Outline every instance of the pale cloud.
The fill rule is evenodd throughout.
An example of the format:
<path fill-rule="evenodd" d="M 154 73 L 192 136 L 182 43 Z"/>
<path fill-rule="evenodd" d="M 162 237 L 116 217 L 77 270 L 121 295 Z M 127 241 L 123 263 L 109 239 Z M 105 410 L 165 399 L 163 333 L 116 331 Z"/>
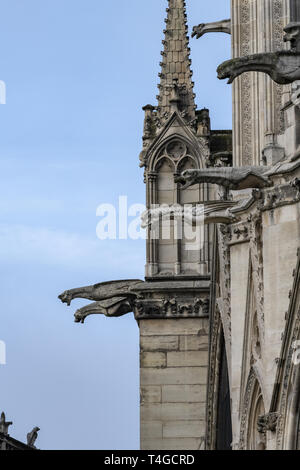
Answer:
<path fill-rule="evenodd" d="M 0 260 L 3 262 L 23 262 L 32 264 L 51 265 L 77 269 L 96 268 L 100 269 L 109 267 L 110 270 L 118 270 L 120 274 L 128 272 L 129 277 L 132 271 L 138 269 L 144 264 L 144 254 L 141 245 L 137 246 L 133 242 L 112 240 L 101 241 L 96 238 L 96 232 L 94 238 L 79 234 L 43 227 L 36 227 L 21 225 L 0 224 Z"/>

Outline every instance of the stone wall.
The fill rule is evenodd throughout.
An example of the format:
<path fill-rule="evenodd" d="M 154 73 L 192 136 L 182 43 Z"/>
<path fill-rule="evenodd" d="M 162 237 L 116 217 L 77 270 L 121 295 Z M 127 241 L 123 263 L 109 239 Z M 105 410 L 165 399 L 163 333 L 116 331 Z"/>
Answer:
<path fill-rule="evenodd" d="M 206 395 L 208 356 L 208 318 L 188 318 L 184 319 L 140 320 L 140 369 L 141 407 L 141 449 L 147 450 L 182 449 L 192 450 L 204 447 L 205 428 Z"/>
<path fill-rule="evenodd" d="M 233 161 L 235 166 L 252 165 L 260 165 L 262 161 L 262 151 L 267 146 L 277 145 L 277 135 L 283 133 L 283 117 L 281 111 L 281 105 L 289 99 L 289 86 L 284 87 L 276 84 L 266 75 L 255 72 L 248 72 L 237 78 L 233 84 Z M 290 12 L 287 0 L 231 0 L 232 30 L 232 57 L 234 58 L 257 53 L 277 51 L 287 47 L 282 40 L 284 35 L 283 28 L 290 22 Z"/>

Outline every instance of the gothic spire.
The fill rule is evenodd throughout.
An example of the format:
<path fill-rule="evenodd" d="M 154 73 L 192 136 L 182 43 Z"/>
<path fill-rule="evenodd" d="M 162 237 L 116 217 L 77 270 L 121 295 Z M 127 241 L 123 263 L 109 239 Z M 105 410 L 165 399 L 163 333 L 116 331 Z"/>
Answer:
<path fill-rule="evenodd" d="M 186 9 L 185 0 L 168 0 L 169 6 L 167 9 L 166 28 L 164 31 L 165 38 L 162 42 L 165 49 L 161 52 L 163 59 L 161 63 L 160 83 L 158 86 L 159 90 L 158 101 L 158 114 L 162 115 L 177 110 L 185 117 L 190 120 L 195 119 L 195 96 L 193 91 L 193 87 L 190 54 Z"/>

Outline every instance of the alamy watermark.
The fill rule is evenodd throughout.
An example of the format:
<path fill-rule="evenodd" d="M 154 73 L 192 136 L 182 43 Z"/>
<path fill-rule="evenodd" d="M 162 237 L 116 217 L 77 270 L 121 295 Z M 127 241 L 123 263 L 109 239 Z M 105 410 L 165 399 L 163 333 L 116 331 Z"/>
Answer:
<path fill-rule="evenodd" d="M 97 237 L 101 240 L 109 239 L 112 240 L 125 240 L 129 239 L 136 240 L 140 239 L 163 240 L 184 240 L 184 249 L 189 250 L 201 249 L 204 242 L 204 205 L 200 204 L 184 204 L 186 205 L 174 204 L 170 205 L 166 204 L 153 204 L 147 209 L 145 205 L 138 203 L 128 206 L 128 201 L 127 196 L 120 196 L 117 209 L 113 204 L 103 204 L 99 205 L 96 211 L 97 217 L 101 217 L 96 229 Z"/>
<path fill-rule="evenodd" d="M 4 341 L 0 340 L 0 365 L 6 365 L 6 345 Z"/>
<path fill-rule="evenodd" d="M 4 81 L 2 80 L 0 80 L 0 104 L 6 104 L 6 85 Z"/>

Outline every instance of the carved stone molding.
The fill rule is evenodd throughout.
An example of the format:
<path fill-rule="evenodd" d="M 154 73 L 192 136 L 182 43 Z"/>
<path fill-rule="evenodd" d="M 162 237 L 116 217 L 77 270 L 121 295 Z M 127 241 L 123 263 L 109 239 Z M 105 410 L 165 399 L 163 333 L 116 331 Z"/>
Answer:
<path fill-rule="evenodd" d="M 189 301 L 183 298 L 163 298 L 161 299 L 140 299 L 136 300 L 133 306 L 136 320 L 145 319 L 179 318 L 200 317 L 207 317 L 209 313 L 209 298 L 202 299 L 198 298 Z"/>
<path fill-rule="evenodd" d="M 248 379 L 245 392 L 242 408 L 242 414 L 240 428 L 240 438 L 238 446 L 238 450 L 245 450 L 246 446 L 247 433 L 248 425 L 249 407 L 251 402 L 253 392 L 255 383 L 256 383 L 257 379 L 256 375 L 253 369 L 251 369 Z"/>

